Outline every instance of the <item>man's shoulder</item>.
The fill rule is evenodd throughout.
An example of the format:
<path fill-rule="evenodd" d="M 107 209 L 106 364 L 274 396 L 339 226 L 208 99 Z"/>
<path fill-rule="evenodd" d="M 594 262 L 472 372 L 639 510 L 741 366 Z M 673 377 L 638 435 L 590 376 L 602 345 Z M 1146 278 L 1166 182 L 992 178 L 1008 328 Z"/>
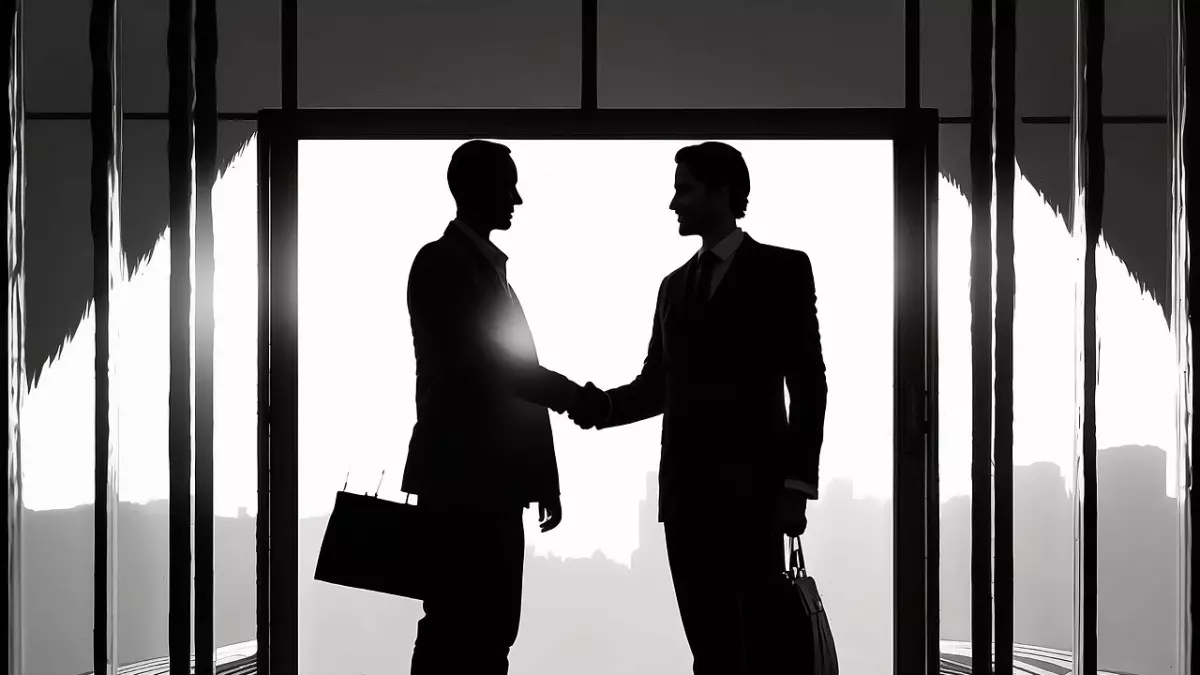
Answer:
<path fill-rule="evenodd" d="M 444 255 L 450 250 L 450 243 L 445 235 L 424 243 L 418 251 L 419 256 L 423 255 L 427 257 L 435 255 Z"/>
<path fill-rule="evenodd" d="M 676 277 L 686 275 L 687 268 L 694 256 L 689 256 L 685 261 L 666 275 L 663 279 L 663 283 L 666 284 Z"/>
<path fill-rule="evenodd" d="M 443 236 L 428 242 L 421 246 L 414 257 L 412 267 L 413 271 L 432 272 L 443 271 L 446 265 L 456 258 L 454 245 Z"/>
<path fill-rule="evenodd" d="M 754 246 L 754 261 L 753 266 L 758 276 L 770 284 L 780 284 L 786 287 L 796 283 L 806 286 L 811 284 L 814 275 L 811 261 L 807 253 L 802 250 L 757 242 Z"/>
<path fill-rule="evenodd" d="M 796 249 L 770 244 L 748 239 L 744 244 L 749 244 L 748 250 L 754 250 L 767 261 L 791 264 L 809 263 L 809 257 L 806 252 Z"/>
<path fill-rule="evenodd" d="M 677 279 L 681 279 L 686 276 L 687 268 L 693 256 L 689 256 L 685 261 L 676 268 L 666 274 L 660 283 L 659 291 L 660 295 L 666 294 L 667 290 Z"/>

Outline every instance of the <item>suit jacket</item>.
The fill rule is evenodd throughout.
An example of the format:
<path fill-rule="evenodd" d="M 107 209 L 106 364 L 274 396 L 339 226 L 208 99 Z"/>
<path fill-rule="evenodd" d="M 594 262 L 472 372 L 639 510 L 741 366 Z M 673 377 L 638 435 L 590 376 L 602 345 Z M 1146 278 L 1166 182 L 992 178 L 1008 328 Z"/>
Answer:
<path fill-rule="evenodd" d="M 561 375 L 540 367 L 531 332 L 516 294 L 493 270 L 483 253 L 452 223 L 442 237 L 425 245 L 415 257 L 409 277 L 408 302 L 416 361 L 416 417 L 401 489 L 433 501 L 485 505 L 538 502 L 559 495 L 559 479 L 547 406 L 561 412 L 574 385 Z"/>
<path fill-rule="evenodd" d="M 608 391 L 612 412 L 601 428 L 629 424 L 663 413 L 659 521 L 664 522 L 731 516 L 761 517 L 773 508 L 787 478 L 817 486 L 827 389 L 815 304 L 815 289 L 811 264 L 805 253 L 759 243 L 747 235 L 705 308 L 693 300 L 687 286 L 695 257 L 667 276 L 660 285 L 648 353 L 640 375 L 631 383 Z M 785 408 L 784 385 L 790 395 L 790 411 Z"/>

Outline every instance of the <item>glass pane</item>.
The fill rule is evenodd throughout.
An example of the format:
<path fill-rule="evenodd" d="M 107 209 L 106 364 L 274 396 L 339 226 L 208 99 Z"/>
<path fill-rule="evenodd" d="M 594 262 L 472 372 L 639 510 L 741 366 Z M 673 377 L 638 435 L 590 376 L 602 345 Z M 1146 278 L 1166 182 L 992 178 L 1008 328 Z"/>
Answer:
<path fill-rule="evenodd" d="M 280 8 L 278 0 L 257 0 L 253 1 L 217 0 L 218 41 L 217 80 L 217 99 L 220 112 L 253 113 L 260 109 L 280 107 Z M 167 113 L 169 105 L 168 41 L 170 4 L 153 0 L 125 0 L 121 8 L 122 30 L 122 50 L 123 104 L 126 112 Z M 87 78 L 81 110 L 90 109 L 90 69 L 82 76 Z M 83 55 L 87 59 L 87 32 L 81 35 Z M 83 12 L 86 30 L 87 13 Z"/>
<path fill-rule="evenodd" d="M 91 301 L 92 246 L 89 210 L 91 145 L 88 122 L 28 122 L 26 126 L 26 355 L 30 389 L 21 414 L 24 499 L 22 549 L 23 645 L 26 674 L 43 675 L 90 672 L 93 668 L 95 515 L 94 504 L 95 312 Z"/>
<path fill-rule="evenodd" d="M 1105 28 L 1103 70 L 1103 111 L 1105 115 L 1157 115 L 1166 116 L 1170 102 L 1171 22 L 1172 0 L 1125 0 L 1104 4 Z"/>
<path fill-rule="evenodd" d="M 301 107 L 575 107 L 579 106 L 579 3 L 556 0 L 510 0 L 503 2 L 452 0 L 383 3 L 370 0 L 298 0 L 298 99 Z"/>
<path fill-rule="evenodd" d="M 1054 186 L 1070 186 L 1070 130 L 1068 125 L 1020 125 L 1017 150 L 1034 149 L 1032 162 L 1037 165 L 1032 175 L 1019 158 L 1014 193 L 1014 250 L 1015 294 L 1013 334 L 1013 462 L 1014 658 L 1016 665 L 1029 664 L 1030 650 L 1072 662 L 1074 549 L 1072 478 L 1075 395 L 1075 253 L 1064 210 L 1056 209 Z"/>
<path fill-rule="evenodd" d="M 1072 144 L 1068 116 L 1072 113 L 1075 39 L 1075 14 L 1072 0 L 1050 0 L 1034 3 L 1017 3 L 1016 100 L 1017 116 L 1061 116 L 1061 123 L 1016 123 L 1016 167 L 1013 220 L 1015 290 L 1013 324 L 1013 655 L 1015 668 L 1045 668 L 1047 663 L 1069 669 L 1074 661 L 1074 491 L 1073 470 L 1076 391 L 1075 350 L 1076 342 L 1075 283 L 1083 268 L 1076 263 L 1076 243 L 1072 240 L 1067 217 L 1070 200 Z"/>
<path fill-rule="evenodd" d="M 599 4 L 599 99 L 601 107 L 896 107 L 904 104 L 904 4 L 896 0 L 850 0 L 814 3 L 761 2 L 730 3 L 716 2 L 608 0 Z"/>
<path fill-rule="evenodd" d="M 124 125 L 124 171 L 122 199 L 123 238 L 128 256 L 133 259 L 128 281 L 123 285 L 118 323 L 121 371 L 118 375 L 120 433 L 118 531 L 118 660 L 123 665 L 168 657 L 169 591 L 169 541 L 170 483 L 168 444 L 170 354 L 170 235 L 167 228 L 167 123 L 126 121 Z"/>
<path fill-rule="evenodd" d="M 1103 234 L 1097 256 L 1097 293 L 1098 381 L 1096 394 L 1098 497 L 1098 665 L 1101 669 L 1155 675 L 1177 672 L 1178 603 L 1182 593 L 1179 581 L 1179 526 L 1176 499 L 1177 456 L 1175 405 L 1177 382 L 1176 357 L 1165 306 L 1168 295 L 1154 292 L 1169 280 L 1170 231 L 1169 227 L 1170 153 L 1168 126 L 1164 125 L 1108 126 L 1105 131 L 1106 182 Z"/>
<path fill-rule="evenodd" d="M 258 432 L 258 300 L 257 147 L 253 124 L 227 122 L 220 125 L 222 171 L 213 189 L 214 253 L 214 399 L 213 414 L 214 508 L 214 638 L 218 664 L 256 654 L 256 526 L 258 486 L 257 440 Z"/>
<path fill-rule="evenodd" d="M 23 35 L 25 105 L 27 113 L 46 112 L 87 112 L 91 110 L 92 63 L 90 58 L 89 37 L 91 3 L 77 0 L 23 3 L 20 7 Z M 82 147 L 90 149 L 90 143 Z"/>
<path fill-rule="evenodd" d="M 280 0 L 216 0 L 218 28 L 217 102 L 220 112 L 255 112 L 261 109 L 281 107 L 280 26 Z M 313 37 L 306 34 L 301 41 L 306 45 Z M 327 2 L 331 9 L 338 5 L 334 2 Z"/>
<path fill-rule="evenodd" d="M 1062 116 L 1064 128 L 1072 111 L 1075 46 L 1075 0 L 1041 0 L 1037 2 L 1016 2 L 1016 112 L 1018 116 Z M 1038 151 L 1039 146 L 1018 143 L 1018 157 L 1027 175 L 1032 175 L 1025 160 L 1026 153 Z M 969 70 L 969 52 L 970 32 L 969 23 L 964 26 L 961 39 L 968 44 L 963 67 Z M 964 114 L 969 114 L 969 76 L 965 87 Z M 1026 129 L 1018 125 L 1017 134 L 1024 133 Z M 1059 151 L 1069 160 L 1069 150 Z M 1068 167 L 1063 177 L 1069 181 L 1070 176 Z M 1104 86 L 1108 86 L 1109 78 L 1107 69 Z M 1108 3 L 1110 13 L 1116 3 Z"/>
<path fill-rule="evenodd" d="M 170 3 L 160 2 L 156 0 L 123 0 L 120 12 L 121 24 L 121 48 L 122 104 L 125 112 L 143 112 L 164 113 L 168 111 L 169 74 L 168 38 L 170 18 Z"/>
<path fill-rule="evenodd" d="M 924 107 L 937 108 L 940 116 L 965 116 L 970 114 L 970 73 L 971 3 L 957 0 L 925 0 L 921 5 L 921 103 Z M 902 60 L 903 41 L 896 56 Z M 902 19 L 898 30 L 903 31 Z"/>
<path fill-rule="evenodd" d="M 965 665 L 969 670 L 971 654 L 971 548 L 972 526 L 971 438 L 972 428 L 970 262 L 971 207 L 967 199 L 971 185 L 956 169 L 968 164 L 969 127 L 965 125 L 943 125 L 940 131 L 940 167 L 938 201 L 938 419 L 940 547 L 940 630 L 942 667 Z"/>
<path fill-rule="evenodd" d="M 374 493 L 383 473 L 380 497 L 401 501 L 400 481 L 415 413 L 412 342 L 404 297 L 411 260 L 421 245 L 440 236 L 455 210 L 443 176 L 456 141 L 302 142 L 299 181 L 300 408 L 299 412 L 300 662 L 303 673 L 407 669 L 420 603 L 313 582 L 315 561 L 334 497 L 349 475 L 349 490 Z M 813 262 L 830 394 L 822 456 L 823 496 L 809 508 L 808 568 L 820 582 L 845 674 L 883 673 L 892 667 L 892 455 L 893 215 L 891 146 L 885 142 L 735 141 L 750 167 L 755 187 L 743 227 L 760 241 L 808 251 Z M 513 230 L 495 235 L 495 242 L 510 256 L 509 275 L 531 324 L 542 363 L 580 382 L 591 380 L 606 388 L 626 383 L 642 368 L 658 283 L 699 245 L 679 237 L 668 207 L 673 190 L 674 154 L 684 141 L 508 141 L 519 169 L 523 204 Z M 584 661 L 601 673 L 687 673 L 691 662 L 673 594 L 656 507 L 661 417 L 599 433 L 581 431 L 565 417 L 551 414 L 566 517 L 557 531 L 541 534 L 532 511 L 526 514 L 527 549 L 521 634 L 511 656 L 513 672 L 572 672 Z"/>

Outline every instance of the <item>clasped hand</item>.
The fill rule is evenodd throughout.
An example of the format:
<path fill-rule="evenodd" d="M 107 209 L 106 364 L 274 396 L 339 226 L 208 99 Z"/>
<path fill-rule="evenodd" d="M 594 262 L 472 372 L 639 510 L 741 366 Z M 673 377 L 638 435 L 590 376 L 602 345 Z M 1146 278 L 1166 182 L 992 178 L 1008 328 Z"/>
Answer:
<path fill-rule="evenodd" d="M 611 413 L 609 397 L 591 382 L 579 388 L 573 401 L 567 406 L 566 411 L 570 419 L 583 429 L 591 429 L 606 421 Z M 777 522 L 788 536 L 801 536 L 807 528 L 806 510 L 808 498 L 800 492 L 782 488 L 777 505 Z"/>
<path fill-rule="evenodd" d="M 589 382 L 581 388 L 574 402 L 567 410 L 569 418 L 583 429 L 591 429 L 605 421 L 609 414 L 609 401 L 607 395 L 593 384 Z"/>

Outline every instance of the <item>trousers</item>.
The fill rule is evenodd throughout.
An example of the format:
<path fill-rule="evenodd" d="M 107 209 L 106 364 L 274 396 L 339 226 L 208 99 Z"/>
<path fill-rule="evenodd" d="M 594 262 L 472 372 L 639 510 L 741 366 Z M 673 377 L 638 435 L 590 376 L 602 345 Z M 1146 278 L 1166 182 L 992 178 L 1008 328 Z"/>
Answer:
<path fill-rule="evenodd" d="M 509 668 L 509 652 L 517 637 L 520 622 L 524 552 L 523 507 L 506 505 L 502 507 L 460 507 L 449 504 L 429 504 L 423 501 L 421 506 L 436 509 L 438 521 L 445 524 L 433 538 L 439 550 L 426 552 L 437 557 L 439 568 L 438 582 L 423 601 L 424 616 L 418 622 L 410 675 L 505 675 Z"/>
<path fill-rule="evenodd" d="M 782 528 L 775 523 L 728 519 L 704 520 L 664 523 L 668 560 L 684 631 L 692 652 L 694 675 L 772 675 L 778 672 L 779 664 L 784 663 L 778 616 L 778 581 L 785 570 Z"/>

